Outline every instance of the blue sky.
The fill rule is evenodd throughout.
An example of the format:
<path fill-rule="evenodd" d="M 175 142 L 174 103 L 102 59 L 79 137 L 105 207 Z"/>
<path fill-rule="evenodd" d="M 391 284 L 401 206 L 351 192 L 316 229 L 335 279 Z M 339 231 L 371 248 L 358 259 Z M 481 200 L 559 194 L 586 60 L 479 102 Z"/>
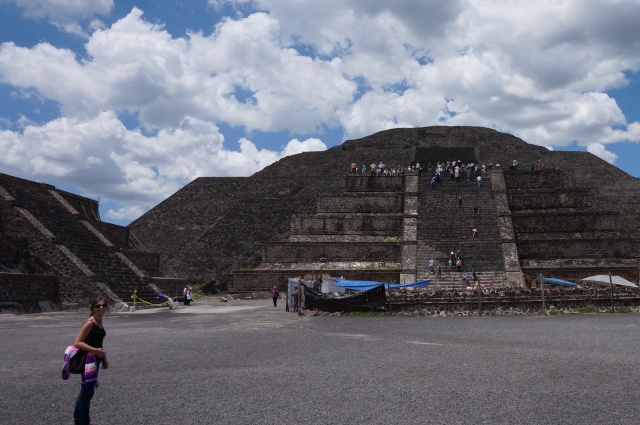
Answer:
<path fill-rule="evenodd" d="M 588 151 L 640 178 L 640 1 L 593 0 L 451 1 L 400 0 L 395 2 L 376 0 L 193 0 L 186 1 L 50 0 L 0 0 L 0 172 L 47 183 L 101 201 L 102 220 L 126 225 L 198 176 L 248 176 L 287 155 L 326 148 L 388 128 L 439 125 L 481 125 L 517 135 L 526 141 L 553 149 Z"/>

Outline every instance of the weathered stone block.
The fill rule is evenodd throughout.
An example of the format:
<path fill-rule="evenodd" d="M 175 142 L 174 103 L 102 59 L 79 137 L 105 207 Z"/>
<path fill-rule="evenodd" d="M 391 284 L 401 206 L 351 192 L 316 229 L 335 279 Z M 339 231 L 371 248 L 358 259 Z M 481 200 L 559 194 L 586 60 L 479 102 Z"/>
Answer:
<path fill-rule="evenodd" d="M 558 170 L 547 170 L 541 173 L 533 171 L 521 170 L 517 172 L 512 172 L 507 170 L 504 175 L 504 178 L 507 189 L 525 189 L 548 188 L 559 188 L 563 187 L 564 181 L 563 177 L 564 175 L 562 171 Z M 528 164 L 522 164 L 523 167 L 528 167 Z"/>
<path fill-rule="evenodd" d="M 355 193 L 351 195 L 324 195 L 319 198 L 317 202 L 318 212 L 327 213 L 343 212 L 344 213 L 399 213 L 403 212 L 403 194 L 389 193 L 372 194 L 368 193 L 359 194 Z"/>
<path fill-rule="evenodd" d="M 352 174 L 345 176 L 344 181 L 345 190 L 349 192 L 404 192 L 404 176 L 399 176 L 369 175 L 368 173 L 364 175 Z"/>
<path fill-rule="evenodd" d="M 399 235 L 402 230 L 402 218 L 400 215 L 394 216 L 374 214 L 361 214 L 363 215 L 339 216 L 294 216 L 292 219 L 292 226 L 291 231 L 295 234 L 313 234 L 317 235 L 332 234 L 392 235 Z"/>
<path fill-rule="evenodd" d="M 564 190 L 546 191 L 538 190 L 524 191 L 520 190 L 509 193 L 509 205 L 512 210 L 535 209 L 570 208 L 583 208 L 591 206 L 591 198 L 588 190 L 582 189 L 562 189 Z"/>
<path fill-rule="evenodd" d="M 324 259 L 327 261 L 374 261 L 379 260 L 393 262 L 399 262 L 401 257 L 400 243 L 378 243 L 356 244 L 332 243 L 273 243 L 265 246 L 264 262 L 299 262 Z"/>
<path fill-rule="evenodd" d="M 544 212 L 546 213 L 526 214 L 517 214 L 512 217 L 515 230 L 519 233 L 529 233 L 533 232 L 542 233 L 567 232 L 616 231 L 619 227 L 619 213 L 615 212 Z"/>

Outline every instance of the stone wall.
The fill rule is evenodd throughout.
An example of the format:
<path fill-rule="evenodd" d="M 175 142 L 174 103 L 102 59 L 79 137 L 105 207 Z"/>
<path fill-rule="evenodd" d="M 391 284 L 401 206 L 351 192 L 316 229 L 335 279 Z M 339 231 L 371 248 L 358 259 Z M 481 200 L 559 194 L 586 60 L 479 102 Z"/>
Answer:
<path fill-rule="evenodd" d="M 505 171 L 504 180 L 505 180 L 506 188 L 510 190 L 523 189 L 552 188 L 560 188 L 564 186 L 564 173 L 559 170 L 547 170 L 541 173 L 533 171 L 525 171 L 530 166 L 527 164 L 521 164 L 520 168 L 525 170 L 516 172 L 509 171 Z"/>
<path fill-rule="evenodd" d="M 99 205 L 98 201 L 90 199 L 64 191 L 57 189 L 56 192 L 60 195 L 79 213 L 81 217 L 91 220 L 98 220 L 100 216 L 99 213 Z"/>
<path fill-rule="evenodd" d="M 508 315 L 543 315 L 542 295 L 539 289 L 521 289 L 519 290 L 499 290 L 485 291 L 479 296 L 476 292 L 454 291 L 393 291 L 390 298 L 391 305 L 387 307 L 394 315 L 442 317 L 449 316 Z M 571 314 L 578 313 L 581 308 L 588 308 L 603 312 L 611 311 L 611 300 L 609 288 L 586 288 L 582 289 L 550 288 L 545 288 L 545 314 Z M 614 294 L 614 305 L 616 309 L 627 308 L 634 312 L 640 312 L 640 291 L 617 288 Z"/>
<path fill-rule="evenodd" d="M 582 277 L 596 274 L 597 265 L 590 264 L 589 261 L 598 260 L 613 262 L 640 257 L 640 244 L 638 238 L 638 226 L 629 225 L 631 212 L 629 201 L 634 198 L 633 192 L 623 188 L 626 183 L 625 178 L 611 177 L 602 180 L 610 183 L 619 178 L 622 190 L 607 191 L 599 190 L 585 170 L 581 175 L 569 170 L 575 165 L 563 161 L 558 169 L 546 170 L 542 173 L 527 171 L 509 171 L 504 174 L 516 237 L 518 252 L 524 272 L 531 273 L 532 269 L 545 275 L 562 275 L 563 268 L 549 262 L 577 262 L 571 267 L 582 270 Z M 626 193 L 614 200 L 610 198 L 612 193 Z M 561 154 L 562 160 L 568 159 L 567 154 Z M 603 168 L 604 164 L 599 164 L 599 169 Z M 584 159 L 592 162 L 590 157 Z M 637 209 L 637 197 L 635 203 Z"/>
<path fill-rule="evenodd" d="M 545 212 L 542 213 L 521 215 L 515 214 L 512 217 L 514 227 L 517 233 L 529 233 L 534 232 L 538 233 L 561 232 L 582 232 L 605 231 L 615 231 L 619 229 L 620 214 L 615 212 Z"/>
<path fill-rule="evenodd" d="M 518 190 L 509 192 L 509 204 L 512 211 L 527 209 L 541 209 L 564 208 L 582 208 L 591 207 L 591 199 L 589 190 L 585 189 L 565 189 L 560 190 L 548 189 L 531 189 L 527 191 Z"/>
<path fill-rule="evenodd" d="M 28 313 L 46 311 L 58 309 L 60 304 L 59 285 L 58 279 L 54 276 L 32 275 L 5 273 L 0 273 L 0 314 L 5 310 L 14 313 Z"/>
<path fill-rule="evenodd" d="M 56 303 L 60 301 L 58 280 L 56 276 L 15 274 L 11 273 L 0 273 L 0 302 L 13 301 L 13 302 L 34 301 L 40 301 L 47 300 Z"/>
<path fill-rule="evenodd" d="M 505 173 L 501 170 L 491 171 L 490 179 L 494 192 L 496 215 L 499 232 L 505 274 L 508 281 L 513 287 L 523 287 L 525 283 L 520 264 L 520 259 L 516 242 L 516 235 L 513 222 L 513 218 L 511 210 L 509 206 L 505 178 Z"/>
<path fill-rule="evenodd" d="M 334 243 L 271 243 L 264 246 L 264 262 L 270 263 L 285 262 L 299 262 L 320 261 L 321 257 L 328 261 L 376 261 L 399 262 L 401 258 L 401 247 L 399 243 L 370 243 L 356 244 Z"/>
<path fill-rule="evenodd" d="M 0 263 L 5 263 L 18 264 L 24 257 L 26 252 L 28 252 L 28 243 L 27 238 L 10 236 L 3 236 L 0 240 Z"/>
<path fill-rule="evenodd" d="M 369 214 L 368 215 L 348 216 L 337 216 L 333 215 L 329 216 L 318 215 L 314 216 L 294 216 L 292 219 L 292 225 L 291 232 L 294 234 L 312 234 L 316 235 L 329 234 L 334 234 L 383 235 L 399 235 L 402 231 L 402 216 L 398 215 L 396 216 Z"/>
<path fill-rule="evenodd" d="M 101 233 L 115 246 L 121 248 L 129 248 L 129 229 L 121 226 L 105 222 L 93 220 L 88 221 Z"/>
<path fill-rule="evenodd" d="M 640 271 L 640 259 L 628 258 L 613 259 L 601 257 L 599 258 L 581 258 L 559 259 L 531 259 L 522 261 L 523 267 L 534 268 L 574 269 L 578 270 L 583 269 L 588 269 L 591 273 L 588 275 L 583 275 L 580 277 L 586 277 L 593 274 L 607 274 L 607 269 L 614 268 L 616 269 L 631 270 L 630 274 L 626 278 L 632 281 L 636 280 Z M 561 272 L 558 276 L 565 276 Z M 621 274 L 617 270 L 615 274 Z M 570 276 L 568 280 L 572 280 Z"/>
<path fill-rule="evenodd" d="M 166 277 L 153 277 L 149 279 L 149 283 L 155 286 L 158 291 L 163 290 L 170 296 L 175 296 L 173 295 L 182 296 L 183 294 L 183 289 L 185 285 L 185 280 L 180 278 Z"/>
<path fill-rule="evenodd" d="M 233 278 L 232 288 L 230 288 L 230 292 L 266 291 L 271 289 L 274 285 L 284 290 L 286 286 L 288 278 L 296 277 L 297 275 L 289 274 L 284 270 L 278 270 L 274 271 L 234 271 Z"/>
<path fill-rule="evenodd" d="M 350 174 L 345 176 L 344 183 L 345 190 L 351 192 L 402 192 L 404 185 L 404 176 L 369 175 L 368 173 L 363 175 L 357 174 Z"/>
<path fill-rule="evenodd" d="M 134 264 L 140 269 L 144 271 L 151 276 L 158 276 L 159 274 L 160 258 L 159 254 L 139 251 L 123 250 L 122 253 Z"/>
<path fill-rule="evenodd" d="M 636 241 L 631 240 L 599 239 L 592 240 L 584 239 L 572 239 L 562 240 L 554 239 L 556 240 L 518 241 L 518 251 L 521 259 L 560 259 L 583 258 L 617 258 L 640 257 L 640 244 Z"/>
<path fill-rule="evenodd" d="M 401 264 L 403 272 L 400 277 L 400 283 L 409 283 L 417 280 L 417 262 L 418 264 L 417 251 L 419 212 L 420 203 L 419 196 L 419 175 L 415 173 L 405 176 L 404 210 L 402 240 L 402 247 Z"/>
<path fill-rule="evenodd" d="M 403 212 L 404 204 L 403 194 L 393 193 L 386 193 L 374 194 L 364 193 L 360 194 L 356 193 L 352 194 L 347 193 L 343 194 L 326 194 L 319 197 L 317 201 L 318 212 L 325 213 L 334 213 L 338 212 L 345 213 L 399 213 Z"/>

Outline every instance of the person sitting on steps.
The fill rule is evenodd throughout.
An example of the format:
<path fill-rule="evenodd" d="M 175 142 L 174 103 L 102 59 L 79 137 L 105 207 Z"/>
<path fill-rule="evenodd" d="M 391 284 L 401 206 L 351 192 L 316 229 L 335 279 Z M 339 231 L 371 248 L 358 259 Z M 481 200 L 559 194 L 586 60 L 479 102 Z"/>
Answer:
<path fill-rule="evenodd" d="M 172 298 L 166 295 L 164 291 L 165 290 L 160 290 L 157 297 L 159 302 L 163 303 L 166 302 L 167 302 L 170 309 L 173 307 L 173 302 Z"/>

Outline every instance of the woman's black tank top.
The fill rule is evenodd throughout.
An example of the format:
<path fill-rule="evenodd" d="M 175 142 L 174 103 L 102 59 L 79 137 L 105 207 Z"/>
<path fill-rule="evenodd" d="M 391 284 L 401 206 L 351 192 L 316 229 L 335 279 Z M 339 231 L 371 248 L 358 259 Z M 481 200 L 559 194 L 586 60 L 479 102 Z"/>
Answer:
<path fill-rule="evenodd" d="M 84 342 L 92 347 L 97 348 L 103 348 L 103 340 L 106 335 L 106 331 L 102 328 L 102 329 L 92 322 L 92 327 L 87 337 Z"/>

